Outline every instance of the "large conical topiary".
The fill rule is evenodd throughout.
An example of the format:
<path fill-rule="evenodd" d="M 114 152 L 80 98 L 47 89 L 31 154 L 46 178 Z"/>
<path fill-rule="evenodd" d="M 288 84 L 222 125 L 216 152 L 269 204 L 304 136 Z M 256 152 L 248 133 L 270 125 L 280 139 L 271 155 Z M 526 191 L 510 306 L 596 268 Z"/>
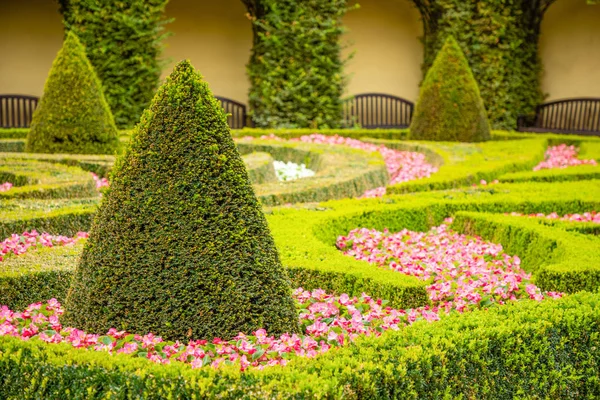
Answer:
<path fill-rule="evenodd" d="M 411 139 L 424 140 L 475 142 L 484 141 L 490 139 L 490 128 L 485 108 L 476 82 L 465 57 L 454 37 L 449 37 L 438 54 L 432 66 L 428 71 L 422 85 L 410 128 Z"/>
<path fill-rule="evenodd" d="M 92 66 L 86 56 L 84 48 L 75 34 L 68 32 L 62 48 L 54 61 L 45 85 L 44 93 L 32 119 L 31 128 L 27 138 L 26 152 L 49 153 L 112 154 L 117 149 L 119 142 L 117 129 L 102 90 L 101 84 Z"/>
<path fill-rule="evenodd" d="M 232 337 L 241 331 L 248 333 L 262 327 L 274 334 L 298 331 L 298 317 L 291 296 L 290 284 L 280 262 L 274 242 L 240 156 L 231 137 L 224 111 L 188 61 L 180 63 L 157 93 L 134 132 L 128 150 L 115 164 L 110 188 L 104 197 L 92 227 L 90 237 L 76 271 L 66 302 L 68 323 L 91 332 L 102 332 L 112 327 L 136 333 L 152 332 L 169 339 Z"/>

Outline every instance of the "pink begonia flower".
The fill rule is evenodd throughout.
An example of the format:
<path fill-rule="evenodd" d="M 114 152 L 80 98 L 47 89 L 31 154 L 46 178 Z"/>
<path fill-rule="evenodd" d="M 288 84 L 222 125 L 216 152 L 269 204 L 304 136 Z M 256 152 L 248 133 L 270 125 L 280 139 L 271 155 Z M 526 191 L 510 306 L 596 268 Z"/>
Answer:
<path fill-rule="evenodd" d="M 584 165 L 588 165 L 597 166 L 597 161 L 592 159 L 586 160 L 577 159 L 579 149 L 574 146 L 569 146 L 565 144 L 561 144 L 557 146 L 552 146 L 548 148 L 545 154 L 545 159 L 533 168 L 534 171 L 545 169 L 554 169 L 558 168 L 561 169 L 573 166 Z"/>
<path fill-rule="evenodd" d="M 97 174 L 93 173 L 91 173 L 92 176 L 96 184 L 96 188 L 99 189 L 100 189 L 104 187 L 108 187 L 111 185 L 110 184 L 107 178 L 99 178 Z"/>
<path fill-rule="evenodd" d="M 88 237 L 87 233 L 83 232 L 79 232 L 73 239 L 65 236 L 56 235 L 52 235 L 45 233 L 39 234 L 37 231 L 33 230 L 30 232 L 25 232 L 21 235 L 14 234 L 0 243 L 0 262 L 3 261 L 6 256 L 18 256 L 23 254 L 32 249 L 40 247 L 54 247 L 55 245 L 64 246 L 69 246 L 74 244 L 78 241 Z"/>

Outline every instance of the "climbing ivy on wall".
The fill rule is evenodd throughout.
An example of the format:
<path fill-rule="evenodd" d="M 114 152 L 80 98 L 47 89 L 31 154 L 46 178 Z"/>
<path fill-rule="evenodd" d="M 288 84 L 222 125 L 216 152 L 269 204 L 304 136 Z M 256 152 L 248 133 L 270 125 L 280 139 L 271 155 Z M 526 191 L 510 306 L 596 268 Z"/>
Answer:
<path fill-rule="evenodd" d="M 538 54 L 538 42 L 542 18 L 545 12 L 555 0 L 495 0 L 475 1 L 453 0 L 412 0 L 423 16 L 425 56 L 423 67 L 424 73 L 428 70 L 447 36 L 451 35 L 455 37 L 466 55 L 480 88 L 490 121 L 495 128 L 514 129 L 518 115 L 532 113 L 543 98 L 541 87 L 542 64 Z"/>
<path fill-rule="evenodd" d="M 244 0 L 253 23 L 254 41 L 251 57 L 247 70 L 251 85 L 249 99 L 253 120 L 258 127 L 336 127 L 340 124 L 342 109 L 341 99 L 346 81 L 343 71 L 344 61 L 341 56 L 340 36 L 343 32 L 342 18 L 348 9 L 347 0 Z"/>
<path fill-rule="evenodd" d="M 163 64 L 159 60 L 161 49 L 161 42 L 164 37 L 163 26 L 167 21 L 164 15 L 164 10 L 168 0 L 59 0 L 65 29 L 74 31 L 86 47 L 87 55 L 102 82 L 105 95 L 114 115 L 116 124 L 121 128 L 130 127 L 137 123 L 143 110 L 148 104 L 158 86 Z"/>

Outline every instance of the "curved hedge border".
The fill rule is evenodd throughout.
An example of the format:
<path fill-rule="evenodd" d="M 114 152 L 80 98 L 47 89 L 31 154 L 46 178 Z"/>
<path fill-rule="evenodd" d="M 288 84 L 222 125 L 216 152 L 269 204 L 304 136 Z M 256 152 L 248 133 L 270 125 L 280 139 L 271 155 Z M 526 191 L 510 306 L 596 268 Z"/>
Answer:
<path fill-rule="evenodd" d="M 268 220 L 283 262 L 294 284 L 309 289 L 320 288 L 339 293 L 344 292 L 355 295 L 365 292 L 375 297 L 388 299 L 395 307 L 411 307 L 426 303 L 425 282 L 390 271 L 376 268 L 366 263 L 344 256 L 334 246 L 337 237 L 358 226 L 395 231 L 405 228 L 422 231 L 440 223 L 448 216 L 456 215 L 455 225 L 458 230 L 476 234 L 504 245 L 508 251 L 519 255 L 523 261 L 523 267 L 534 274 L 535 281 L 542 289 L 571 292 L 600 289 L 600 238 L 543 224 L 535 219 L 486 214 L 511 212 L 532 213 L 549 213 L 555 211 L 561 214 L 580 212 L 600 208 L 600 186 L 583 181 L 566 183 L 560 186 L 542 183 L 495 185 L 493 189 L 487 188 L 393 196 L 380 200 L 346 200 L 324 203 L 322 207 L 282 208 L 270 210 Z M 54 216 L 38 220 L 34 217 L 28 220 L 28 229 L 37 228 L 35 224 L 41 222 L 52 232 L 66 225 L 77 230 L 88 230 L 94 208 L 86 205 L 70 205 L 71 209 L 57 210 Z M 461 211 L 479 212 L 467 218 Z M 62 298 L 63 294 L 56 292 L 56 298 Z"/>
<path fill-rule="evenodd" d="M 392 185 L 387 188 L 387 194 L 395 194 L 434 190 L 441 190 L 477 184 L 482 180 L 491 181 L 508 172 L 524 170 L 530 170 L 542 159 L 547 146 L 547 140 L 541 138 L 512 141 L 487 142 L 478 144 L 468 144 L 434 143 L 418 142 L 418 146 L 426 148 L 441 155 L 443 162 L 438 171 L 428 178 Z M 375 142 L 390 147 L 394 147 L 394 142 L 380 140 Z M 414 142 L 406 142 L 410 144 Z"/>
<path fill-rule="evenodd" d="M 367 190 L 386 185 L 388 178 L 388 173 L 383 159 L 379 153 L 371 153 L 342 146 L 333 146 L 303 143 L 288 143 L 266 140 L 256 140 L 250 141 L 238 140 L 236 144 L 241 154 L 246 155 L 255 152 L 269 153 L 276 160 L 303 163 L 318 173 L 309 179 L 301 179 L 285 182 L 268 179 L 269 172 L 263 171 L 257 174 L 268 174 L 263 177 L 256 177 L 255 191 L 260 201 L 267 206 L 289 203 L 314 202 L 360 196 Z M 76 166 L 104 177 L 108 175 L 114 161 L 114 156 L 79 155 L 12 153 L 0 153 L 0 158 L 27 160 L 31 162 L 48 162 Z M 50 195 L 47 197 L 74 197 L 67 195 Z M 272 169 L 272 165 L 262 167 Z M 251 171 L 249 175 L 253 176 L 255 172 Z"/>
<path fill-rule="evenodd" d="M 536 182 L 558 182 L 584 180 L 595 179 L 600 179 L 600 167 L 585 165 L 583 166 L 578 166 L 561 169 L 548 169 L 536 171 L 524 171 L 509 173 L 502 175 L 498 177 L 498 181 L 507 183 L 533 181 Z"/>
<path fill-rule="evenodd" d="M 0 139 L 26 139 L 30 129 L 28 128 L 0 128 Z"/>
<path fill-rule="evenodd" d="M 72 397 L 141 398 L 175 398 L 210 397 L 233 398 L 385 398 L 490 397 L 512 398 L 530 395 L 543 398 L 594 398 L 600 396 L 600 352 L 600 294 L 578 293 L 559 300 L 525 301 L 465 314 L 445 317 L 436 324 L 419 323 L 397 332 L 388 332 L 379 338 L 362 338 L 359 343 L 329 352 L 314 359 L 297 359 L 285 367 L 241 372 L 235 367 L 194 370 L 178 363 L 162 367 L 140 359 L 76 350 L 64 345 L 46 345 L 36 340 L 25 342 L 9 337 L 0 337 L 0 398 L 64 398 L 67 389 Z M 600 209 L 600 186 L 596 180 L 555 184 L 529 182 L 391 196 L 382 199 L 342 200 L 310 206 L 271 209 L 267 217 L 282 259 L 295 285 L 356 294 L 366 292 L 375 297 L 389 298 L 397 308 L 427 303 L 423 281 L 378 268 L 342 255 L 333 245 L 337 236 L 357 227 L 424 230 L 451 215 L 455 216 L 454 228 L 502 243 L 508 252 L 520 255 L 524 268 L 534 273 L 535 282 L 544 290 L 600 290 L 600 239 L 566 222 L 500 215 L 507 212 L 564 214 Z M 17 257 L 9 261 L 12 274 L 0 272 L 1 299 L 13 295 L 13 304 L 31 303 L 32 297 L 64 292 L 68 275 L 57 275 L 75 262 L 78 248 L 27 253 L 31 261 L 20 265 Z M 87 230 L 92 219 L 95 200 L 29 200 L 24 202 L 0 201 L 0 228 L 18 232 L 17 226 L 33 228 L 42 223 L 52 233 L 72 234 L 60 229 Z"/>
<path fill-rule="evenodd" d="M 300 179 L 284 182 L 266 182 L 254 186 L 258 198 L 265 205 L 270 206 L 289 203 L 315 202 L 361 196 L 367 190 L 386 185 L 388 178 L 388 173 L 383 159 L 379 153 L 371 153 L 342 146 L 333 146 L 292 142 L 280 142 L 264 140 L 254 140 L 250 141 L 238 140 L 236 144 L 241 154 L 248 154 L 254 152 L 266 152 L 279 161 L 291 161 L 297 163 L 304 163 L 309 168 L 315 171 L 316 175 L 308 179 Z"/>
<path fill-rule="evenodd" d="M 242 157 L 248 173 L 251 183 L 256 184 L 260 184 L 268 182 L 276 182 L 277 178 L 273 162 L 273 158 L 270 154 L 263 152 L 253 152 Z"/>
<path fill-rule="evenodd" d="M 138 398 L 151 399 L 174 398 L 342 398 L 346 399 L 431 398 L 459 398 L 467 394 L 469 398 L 515 398 L 530 394 L 542 398 L 594 398 L 600 395 L 600 381 L 598 375 L 600 336 L 600 294 L 582 294 L 542 302 L 524 301 L 461 315 L 454 314 L 433 324 L 417 323 L 405 329 L 387 332 L 379 338 L 366 338 L 353 345 L 331 351 L 312 359 L 297 359 L 284 368 L 251 369 L 242 373 L 234 367 L 224 367 L 216 371 L 211 368 L 193 370 L 183 364 L 157 365 L 145 359 L 78 350 L 66 345 L 47 345 L 37 340 L 25 341 L 10 337 L 0 337 L 0 398 L 30 398 L 63 399 L 66 393 L 73 398 Z"/>
<path fill-rule="evenodd" d="M 25 140 L 17 139 L 0 139 L 0 152 L 24 152 L 25 150 L 26 141 Z"/>
<path fill-rule="evenodd" d="M 18 157 L 12 157 L 4 153 L 0 158 L 0 181 L 13 183 L 14 187 L 10 191 L 0 193 L 0 199 L 17 199 L 36 198 L 40 199 L 72 197 L 71 198 L 89 197 L 97 195 L 96 186 L 90 174 L 83 171 L 79 168 Z"/>
<path fill-rule="evenodd" d="M 79 231 L 90 229 L 89 228 L 99 201 L 98 197 L 83 199 L 60 199 L 38 200 L 27 199 L 15 201 L 11 200 L 0 200 L 0 237 L 5 238 L 12 234 L 27 231 L 34 229 L 56 235 L 74 236 Z"/>

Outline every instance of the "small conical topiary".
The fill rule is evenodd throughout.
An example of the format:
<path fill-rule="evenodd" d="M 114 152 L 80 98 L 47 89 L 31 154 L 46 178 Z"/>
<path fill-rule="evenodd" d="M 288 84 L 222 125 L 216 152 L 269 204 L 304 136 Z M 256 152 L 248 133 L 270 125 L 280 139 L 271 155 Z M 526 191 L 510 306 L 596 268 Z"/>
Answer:
<path fill-rule="evenodd" d="M 54 61 L 45 85 L 44 93 L 33 116 L 30 131 L 27 138 L 26 151 L 43 153 L 113 154 L 119 145 L 118 132 L 103 92 L 100 81 L 86 55 L 84 48 L 75 34 L 68 32 L 63 45 Z"/>
<path fill-rule="evenodd" d="M 467 60 L 455 39 L 449 37 L 435 59 L 422 84 L 419 97 L 410 127 L 411 139 L 424 140 L 474 142 L 490 140 L 490 128 L 486 112 L 480 92 Z"/>
<path fill-rule="evenodd" d="M 67 323 L 90 332 L 103 332 L 112 327 L 140 334 L 151 332 L 172 340 L 226 338 L 264 328 L 271 334 L 298 331 L 298 317 L 291 295 L 290 283 L 282 266 L 264 215 L 250 183 L 246 169 L 231 137 L 225 113 L 205 83 L 187 60 L 176 66 L 172 74 L 158 91 L 134 132 L 127 150 L 114 166 L 110 189 L 105 193 L 66 300 Z"/>

